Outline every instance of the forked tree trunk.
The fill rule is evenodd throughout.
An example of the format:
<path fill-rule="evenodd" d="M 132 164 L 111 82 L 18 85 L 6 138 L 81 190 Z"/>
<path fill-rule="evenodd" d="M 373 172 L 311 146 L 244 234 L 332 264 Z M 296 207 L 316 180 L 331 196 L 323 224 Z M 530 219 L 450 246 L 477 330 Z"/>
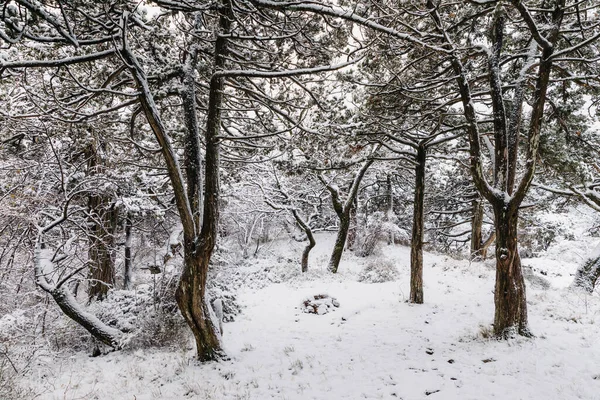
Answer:
<path fill-rule="evenodd" d="M 526 296 L 525 286 L 518 249 L 517 240 L 518 210 L 507 210 L 504 204 L 496 204 L 494 209 L 496 236 L 496 271 L 495 302 L 494 332 L 497 337 L 508 338 L 513 337 L 517 334 L 530 337 L 531 333 L 528 326 Z"/>
<path fill-rule="evenodd" d="M 411 245 L 411 269 L 410 292 L 409 300 L 411 303 L 422 304 L 424 300 L 423 291 L 423 239 L 424 207 L 425 176 L 426 156 L 426 148 L 420 145 L 417 149 L 417 158 L 416 156 L 417 165 L 415 169 L 416 174 L 415 183 L 412 236 Z"/>
<path fill-rule="evenodd" d="M 193 332 L 196 344 L 197 356 L 200 361 L 210 361 L 226 358 L 221 346 L 221 333 L 219 327 L 219 322 L 213 310 L 207 297 L 206 288 L 208 268 L 213 246 L 209 243 L 201 243 L 196 250 L 194 244 L 186 240 L 183 272 L 176 293 L 176 299 L 181 313 Z"/>
<path fill-rule="evenodd" d="M 190 229 L 184 229 L 184 267 L 176 294 L 177 303 L 183 316 L 193 333 L 196 342 L 197 356 L 200 361 L 213 361 L 227 358 L 222 348 L 221 339 L 220 324 L 207 297 L 206 286 L 210 260 L 215 247 L 218 234 L 220 186 L 219 182 L 220 152 L 219 135 L 221 120 L 221 109 L 223 100 L 224 78 L 213 76 L 210 82 L 209 90 L 207 124 L 205 134 L 205 155 L 204 186 L 205 190 L 201 223 L 199 218 L 192 218 L 196 225 L 196 234 Z M 222 0 L 219 12 L 219 30 L 215 45 L 215 72 L 220 72 L 225 69 L 227 49 L 227 39 L 219 33 L 229 33 L 232 21 L 231 14 L 231 4 L 229 0 Z M 191 86 L 187 87 L 189 100 L 195 101 L 195 94 L 193 77 L 193 68 L 185 72 Z M 198 146 L 194 146 L 189 149 L 188 160 L 199 160 L 199 155 L 194 153 L 199 150 Z M 200 181 L 198 167 L 193 171 L 188 169 L 188 180 Z M 188 194 L 191 205 L 200 206 L 200 200 L 192 201 L 197 194 L 197 190 Z M 191 124 L 187 126 L 190 132 L 199 132 Z M 190 107 L 188 111 L 193 111 L 194 107 Z M 188 135 L 188 140 L 195 139 Z"/>
<path fill-rule="evenodd" d="M 483 259 L 482 252 L 483 245 L 482 230 L 484 214 L 483 199 L 477 194 L 475 198 L 472 202 L 473 210 L 473 214 L 471 228 L 470 254 L 470 258 L 474 261 Z"/>
<path fill-rule="evenodd" d="M 310 227 L 308 222 L 304 221 L 296 209 L 292 209 L 292 213 L 297 222 L 304 231 L 309 242 L 304 249 L 302 254 L 301 265 L 301 270 L 303 273 L 308 271 L 308 267 L 309 257 L 311 250 L 315 247 L 316 243 L 312 230 Z"/>
<path fill-rule="evenodd" d="M 321 181 L 327 188 L 330 192 L 334 209 L 339 219 L 340 225 L 328 267 L 329 272 L 337 273 L 348 235 L 351 221 L 351 211 L 354 205 L 360 184 L 368 169 L 374 161 L 372 159 L 366 161 L 357 173 L 350 188 L 346 201 L 342 202 L 339 189 L 325 182 L 322 176 L 318 176 Z"/>
<path fill-rule="evenodd" d="M 214 72 L 209 84 L 208 109 L 205 137 L 204 199 L 202 217 L 199 209 L 202 198 L 200 194 L 202 169 L 198 165 L 194 168 L 186 168 L 188 187 L 185 185 L 177 155 L 171 144 L 171 139 L 163 123 L 148 84 L 148 79 L 139 62 L 128 46 L 126 33 L 127 15 L 123 18 L 123 45 L 118 51 L 129 66 L 138 87 L 141 106 L 161 148 L 173 190 L 176 203 L 184 234 L 184 263 L 182 275 L 176 293 L 176 299 L 181 312 L 186 322 L 194 334 L 197 348 L 197 356 L 200 361 L 208 361 L 226 358 L 221 345 L 221 336 L 218 322 L 206 296 L 206 286 L 209 264 L 216 242 L 218 233 L 220 188 L 219 183 L 219 135 L 224 84 L 224 76 L 219 74 L 226 70 L 227 38 L 234 20 L 232 13 L 232 5 L 230 0 L 220 0 L 218 10 L 218 30 L 216 34 L 214 58 Z M 192 46 L 183 70 L 185 86 L 182 100 L 196 103 L 194 75 L 196 58 L 194 56 L 199 50 L 199 46 Z M 188 132 L 186 140 L 196 141 L 199 134 L 194 114 L 195 108 L 188 104 L 184 109 Z M 186 146 L 186 162 L 200 163 L 199 148 L 196 143 Z"/>

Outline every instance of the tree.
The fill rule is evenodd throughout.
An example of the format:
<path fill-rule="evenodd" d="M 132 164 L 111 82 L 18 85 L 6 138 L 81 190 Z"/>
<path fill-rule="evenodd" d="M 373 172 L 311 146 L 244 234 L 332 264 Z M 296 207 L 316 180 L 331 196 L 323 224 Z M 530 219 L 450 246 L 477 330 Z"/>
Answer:
<path fill-rule="evenodd" d="M 33 14 L 56 34 L 54 41 L 68 48 L 91 48 L 113 42 L 116 34 L 120 33 L 121 46 L 117 48 L 59 60 L 4 63 L 3 68 L 33 68 L 64 67 L 70 65 L 81 65 L 110 57 L 118 53 L 123 59 L 139 90 L 138 100 L 126 101 L 125 106 L 135 105 L 139 99 L 141 110 L 133 113 L 134 117 L 141 112 L 146 116 L 158 140 L 170 176 L 181 221 L 184 228 L 185 244 L 185 264 L 177 297 L 182 313 L 196 337 L 199 359 L 204 360 L 215 359 L 223 356 L 217 322 L 205 296 L 206 275 L 217 232 L 219 186 L 218 182 L 219 146 L 216 137 L 218 133 L 223 77 L 212 79 L 209 105 L 213 110 L 209 112 L 206 134 L 206 176 L 205 183 L 206 199 L 203 203 L 199 196 L 201 188 L 200 172 L 201 168 L 198 127 L 195 112 L 196 105 L 194 76 L 197 59 L 198 44 L 192 46 L 186 67 L 177 76 L 183 76 L 184 89 L 181 93 L 188 132 L 186 151 L 186 172 L 188 180 L 187 192 L 178 160 L 150 89 L 149 79 L 134 53 L 130 48 L 127 36 L 129 29 L 144 26 L 137 14 L 129 14 L 126 3 L 107 10 L 99 10 L 100 18 L 91 18 L 93 6 L 81 9 L 60 7 L 63 12 L 59 21 L 41 5 L 21 1 L 19 5 L 30 12 L 23 13 L 26 25 L 30 22 L 29 16 Z M 110 98 L 127 97 L 129 93 L 119 90 L 121 86 L 131 84 L 125 78 L 116 82 L 117 86 L 107 87 L 109 83 L 122 76 L 126 70 L 121 66 L 116 69 L 100 89 L 85 86 L 72 75 L 73 80 L 83 98 L 105 94 Z M 219 70 L 223 67 L 227 39 L 221 38 L 217 40 L 215 69 Z M 225 15 L 226 9 L 221 7 L 220 25 L 216 25 L 218 30 L 227 30 L 230 25 L 229 17 Z M 38 283 L 41 288 L 54 294 L 54 288 L 39 278 Z M 23 39 L 48 43 L 48 39 L 25 34 Z M 72 29 L 73 23 L 80 18 L 84 20 L 77 26 L 83 30 L 80 37 Z M 86 39 L 90 32 L 101 32 L 100 38 Z M 201 226 L 200 210 L 203 206 L 205 210 Z M 7 26 L 14 26 L 14 21 L 5 20 Z M 90 25 L 102 26 L 99 30 L 90 29 Z M 121 26 L 114 24 L 123 15 Z M 55 297 L 60 306 L 60 292 Z M 106 30 L 110 31 L 109 36 L 102 36 Z M 109 22 L 104 24 L 102 18 Z"/>
<path fill-rule="evenodd" d="M 339 187 L 332 182 L 326 180 L 322 174 L 318 174 L 318 178 L 330 193 L 331 198 L 334 210 L 338 216 L 339 222 L 338 231 L 328 266 L 329 271 L 333 273 L 337 273 L 343 252 L 345 248 L 351 221 L 351 213 L 361 182 L 365 175 L 369 167 L 373 164 L 374 160 L 370 159 L 363 162 L 359 170 L 355 173 L 348 190 L 345 200 L 343 199 Z"/>
<path fill-rule="evenodd" d="M 301 270 L 303 273 L 308 271 L 309 267 L 309 258 L 311 250 L 316 246 L 315 232 L 315 227 L 322 212 L 323 198 L 323 190 L 311 188 L 316 184 L 310 181 L 310 174 L 306 174 L 299 176 L 292 174 L 280 177 L 274 165 L 270 173 L 274 179 L 273 184 L 268 186 L 259 180 L 252 182 L 259 187 L 266 203 L 274 210 L 287 212 L 292 216 L 296 225 L 303 231 L 305 238 L 308 242 L 303 250 L 301 258 Z M 270 172 L 262 170 L 262 174 L 268 173 Z"/>
<path fill-rule="evenodd" d="M 102 193 L 98 190 L 89 194 L 88 199 L 90 235 L 89 253 L 90 267 L 90 276 L 88 294 L 90 300 L 102 300 L 107 296 L 109 288 L 113 287 L 115 283 L 115 238 L 117 231 L 119 216 L 119 211 L 112 196 L 107 193 Z M 92 176 L 104 173 L 105 166 L 101 152 L 106 150 L 106 144 L 102 145 L 93 140 L 84 153 L 87 160 L 87 173 Z"/>
<path fill-rule="evenodd" d="M 416 21 L 398 22 L 359 13 L 328 4 L 318 4 L 311 2 L 277 3 L 264 0 L 252 0 L 256 6 L 312 13 L 343 19 L 380 32 L 402 42 L 412 44 L 419 51 L 424 49 L 442 55 L 446 66 L 442 71 L 433 71 L 433 75 L 447 82 L 454 80 L 469 141 L 471 175 L 478 190 L 491 204 L 494 212 L 496 236 L 496 278 L 494 332 L 498 337 L 508 337 L 518 334 L 529 336 L 525 290 L 517 244 L 518 209 L 530 186 L 534 176 L 548 88 L 557 81 L 578 79 L 569 70 L 568 66 L 589 65 L 597 56 L 593 46 L 600 36 L 589 9 L 581 13 L 578 3 L 570 4 L 560 0 L 548 6 L 544 2 L 494 1 L 475 2 L 464 7 L 442 1 L 428 0 L 423 7 L 401 2 L 397 8 L 381 14 L 388 15 L 414 15 Z M 482 127 L 490 127 L 494 138 L 494 172 L 491 183 L 485 175 L 482 162 L 481 131 Z M 475 103 L 491 111 L 491 120 L 483 118 Z M 518 164 L 519 150 L 524 147 L 524 163 Z M 550 80 L 553 67 L 562 77 Z M 532 111 L 527 113 L 524 106 L 526 98 Z M 449 104 L 456 104 L 455 98 L 448 98 Z M 526 139 L 522 140 L 522 131 L 526 131 Z M 517 180 L 519 170 L 522 176 Z"/>
<path fill-rule="evenodd" d="M 76 124 L 109 112 L 117 112 L 120 117 L 128 114 L 132 137 L 139 126 L 137 116 L 144 115 L 159 145 L 158 149 L 140 149 L 145 153 L 161 153 L 184 234 L 184 266 L 177 295 L 178 304 L 196 339 L 198 358 L 203 361 L 224 357 L 214 314 L 206 297 L 207 272 L 218 234 L 220 185 L 219 180 L 221 142 L 241 142 L 251 139 L 240 134 L 238 121 L 247 121 L 251 109 L 243 109 L 248 105 L 267 106 L 272 112 L 293 123 L 293 118 L 271 101 L 269 92 L 251 79 L 285 78 L 338 69 L 354 62 L 303 69 L 299 52 L 310 62 L 330 58 L 324 46 L 317 50 L 306 41 L 299 27 L 317 32 L 320 28 L 311 21 L 297 21 L 285 26 L 283 38 L 293 42 L 294 51 L 277 52 L 277 46 L 288 46 L 269 31 L 279 31 L 280 26 L 266 16 L 244 8 L 234 7 L 229 0 L 213 4 L 191 4 L 187 2 L 157 1 L 159 8 L 156 18 L 148 17 L 143 6 L 123 0 L 105 8 L 102 4 L 80 3 L 47 3 L 16 1 L 10 4 L 2 18 L 4 31 L 2 39 L 20 49 L 18 56 L 28 61 L 3 62 L 1 70 L 16 77 L 15 71 L 36 68 L 61 70 L 60 84 L 65 94 L 57 97 L 52 89 L 43 94 L 52 108 L 42 110 L 52 118 L 52 112 L 58 110 L 61 118 Z M 176 48 L 182 49 L 184 62 L 174 61 Z M 68 56 L 53 57 L 53 46 Z M 68 68 L 88 73 L 88 78 L 82 78 Z M 183 148 L 184 162 L 178 160 L 178 147 Z M 175 129 L 167 129 L 165 121 L 174 121 Z M 98 111 L 91 99 L 104 102 Z M 203 119 L 206 127 L 203 136 L 200 127 Z M 226 79 L 230 82 L 227 97 L 225 86 Z M 40 25 L 47 35 L 38 35 Z M 175 98 L 181 100 L 177 107 L 173 107 Z M 231 51 L 234 38 L 239 44 Z M 204 91 L 207 101 L 196 92 Z M 286 70 L 288 64 L 299 68 Z M 93 73 L 99 64 L 101 73 Z M 222 127 L 226 135 L 220 135 Z"/>
<path fill-rule="evenodd" d="M 378 85 L 382 88 L 377 92 L 372 94 L 368 106 L 370 120 L 368 124 L 371 135 L 378 139 L 380 144 L 401 162 L 410 163 L 414 169 L 413 219 L 411 245 L 411 273 L 409 302 L 422 304 L 424 300 L 423 289 L 423 250 L 425 215 L 426 164 L 427 154 L 431 149 L 463 135 L 464 125 L 460 124 L 453 125 L 451 119 L 447 117 L 448 111 L 444 109 L 443 105 L 424 101 L 420 102 L 402 93 L 418 93 L 422 89 L 418 86 L 403 86 L 401 74 L 388 71 L 387 75 L 392 75 L 394 78 Z"/>

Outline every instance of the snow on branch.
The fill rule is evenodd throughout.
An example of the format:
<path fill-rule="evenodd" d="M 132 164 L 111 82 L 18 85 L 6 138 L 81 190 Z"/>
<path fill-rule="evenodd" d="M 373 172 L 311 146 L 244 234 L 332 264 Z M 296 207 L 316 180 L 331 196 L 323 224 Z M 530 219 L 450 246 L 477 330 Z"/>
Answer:
<path fill-rule="evenodd" d="M 215 72 L 212 78 L 229 77 L 249 77 L 272 78 L 290 77 L 338 70 L 351 65 L 355 64 L 363 59 L 365 57 L 360 57 L 340 64 L 320 66 L 311 68 L 301 68 L 288 70 L 276 71 L 245 70 L 231 70 Z"/>
<path fill-rule="evenodd" d="M 336 6 L 312 1 L 310 2 L 293 2 L 265 0 L 250 0 L 255 7 L 261 7 L 279 10 L 306 11 L 325 16 L 344 19 L 386 34 L 391 36 L 417 45 L 444 53 L 450 53 L 448 49 L 441 47 L 432 45 L 414 36 L 396 30 L 378 23 L 372 20 L 356 14 L 353 10 L 349 10 Z M 425 33 L 418 36 L 428 36 Z"/>
<path fill-rule="evenodd" d="M 107 345 L 115 349 L 119 349 L 123 348 L 125 336 L 120 330 L 111 327 L 102 322 L 94 315 L 86 311 L 79 303 L 68 287 L 64 278 L 57 285 L 47 276 L 56 266 L 56 262 L 52 260 L 52 256 L 53 252 L 46 249 L 42 249 L 43 236 L 44 228 L 38 228 L 39 232 L 36 241 L 36 245 L 34 255 L 34 271 L 36 284 L 47 293 L 51 295 L 57 304 L 66 315 L 85 329 L 95 338 Z"/>
<path fill-rule="evenodd" d="M 0 63 L 0 72 L 5 69 L 10 68 L 41 68 L 56 67 L 94 61 L 106 58 L 116 53 L 115 48 L 103 51 L 86 55 L 69 57 L 63 59 L 53 60 L 31 60 Z"/>
<path fill-rule="evenodd" d="M 119 49 L 119 54 L 128 67 L 136 82 L 139 92 L 139 99 L 146 118 L 160 146 L 167 168 L 175 196 L 177 208 L 183 225 L 184 231 L 187 237 L 195 237 L 196 233 L 196 228 L 190 202 L 186 192 L 186 189 L 180 163 L 162 119 L 149 86 L 147 75 L 135 55 L 130 48 L 127 38 L 127 21 L 130 14 L 124 13 L 122 21 L 122 45 Z"/>
<path fill-rule="evenodd" d="M 57 19 L 50 13 L 45 10 L 43 4 L 40 3 L 34 0 L 16 0 L 17 3 L 25 7 L 32 13 L 36 15 L 41 18 L 56 29 L 58 33 L 62 36 L 69 42 L 76 47 L 80 47 L 78 40 L 74 35 L 65 17 L 65 22 L 66 28 L 62 26 L 59 20 Z"/>
<path fill-rule="evenodd" d="M 549 49 L 553 47 L 553 44 L 541 34 L 541 32 L 529 10 L 522 0 L 513 0 L 511 1 L 514 6 L 519 12 L 521 16 L 524 20 L 532 34 L 536 42 L 544 49 Z"/>

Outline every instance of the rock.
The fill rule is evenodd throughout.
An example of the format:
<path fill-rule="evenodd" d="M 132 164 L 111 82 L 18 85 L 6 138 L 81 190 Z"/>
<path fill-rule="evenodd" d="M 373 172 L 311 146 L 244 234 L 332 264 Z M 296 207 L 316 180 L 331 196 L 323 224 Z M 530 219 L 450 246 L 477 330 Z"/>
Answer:
<path fill-rule="evenodd" d="M 340 306 L 340 303 L 334 298 L 326 294 L 319 294 L 310 297 L 304 300 L 302 304 L 302 312 L 307 313 L 322 315 L 334 310 Z"/>

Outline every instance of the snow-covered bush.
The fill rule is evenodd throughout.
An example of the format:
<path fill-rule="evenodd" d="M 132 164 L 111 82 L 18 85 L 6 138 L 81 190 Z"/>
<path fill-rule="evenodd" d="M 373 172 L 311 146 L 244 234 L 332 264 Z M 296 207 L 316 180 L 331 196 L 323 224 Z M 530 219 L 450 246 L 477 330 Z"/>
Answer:
<path fill-rule="evenodd" d="M 550 282 L 546 279 L 536 274 L 535 273 L 535 269 L 529 266 L 523 265 L 523 276 L 530 286 L 538 289 L 547 290 L 551 287 Z"/>
<path fill-rule="evenodd" d="M 399 227 L 391 221 L 387 221 L 383 212 L 375 212 L 367 218 L 367 223 L 363 228 L 359 230 L 357 237 L 357 242 L 355 246 L 355 254 L 362 257 L 367 257 L 373 255 L 381 244 L 386 243 L 409 244 L 409 236 L 407 232 Z"/>
<path fill-rule="evenodd" d="M 379 258 L 368 263 L 359 274 L 358 279 L 359 282 L 372 283 L 381 283 L 396 280 L 399 274 L 398 270 L 395 264 L 392 260 Z"/>
<path fill-rule="evenodd" d="M 554 243 L 560 239 L 573 240 L 574 238 L 572 230 L 572 222 L 567 214 L 556 213 L 551 213 L 537 214 L 530 218 L 524 218 L 520 225 L 519 236 L 519 245 L 523 256 L 534 256 L 543 251 L 545 251 Z"/>
<path fill-rule="evenodd" d="M 591 253 L 583 263 L 577 270 L 575 279 L 573 284 L 577 287 L 580 287 L 591 293 L 593 292 L 600 276 L 600 245 L 598 245 Z"/>
<path fill-rule="evenodd" d="M 235 289 L 229 284 L 231 283 L 224 280 L 213 279 L 209 282 L 208 295 L 211 304 L 217 300 L 221 300 L 222 306 L 222 322 L 233 322 L 236 316 L 241 313 L 241 307 L 237 300 L 235 293 Z"/>
<path fill-rule="evenodd" d="M 17 309 L 0 317 L 0 399 L 32 399 L 37 397 L 30 387 L 21 385 L 19 381 L 23 377 L 28 376 L 39 360 L 39 356 L 44 352 L 45 340 L 36 340 L 36 335 L 45 331 L 38 324 L 46 325 L 43 317 L 44 311 L 40 312 L 39 308 L 30 308 L 28 309 Z M 51 339 L 52 333 L 46 335 L 47 340 Z"/>
<path fill-rule="evenodd" d="M 174 295 L 177 279 L 165 279 L 155 285 L 151 284 L 138 285 L 134 290 L 112 290 L 104 301 L 95 303 L 90 307 L 99 318 L 109 325 L 132 335 L 128 347 L 159 347 L 172 345 L 181 342 L 185 324 L 179 313 L 176 304 Z"/>
<path fill-rule="evenodd" d="M 558 225 L 553 225 L 551 224 L 546 226 L 541 226 L 529 227 L 521 232 L 519 239 L 519 243 L 521 246 L 521 256 L 532 256 L 542 251 L 546 251 L 560 233 L 561 227 Z"/>
<path fill-rule="evenodd" d="M 26 347 L 13 348 L 4 343 L 0 345 L 0 399 L 7 399 L 5 400 L 33 398 L 37 397 L 31 388 L 24 387 L 20 385 L 19 378 L 27 374 L 36 358 L 36 354 L 35 350 L 32 346 Z"/>

